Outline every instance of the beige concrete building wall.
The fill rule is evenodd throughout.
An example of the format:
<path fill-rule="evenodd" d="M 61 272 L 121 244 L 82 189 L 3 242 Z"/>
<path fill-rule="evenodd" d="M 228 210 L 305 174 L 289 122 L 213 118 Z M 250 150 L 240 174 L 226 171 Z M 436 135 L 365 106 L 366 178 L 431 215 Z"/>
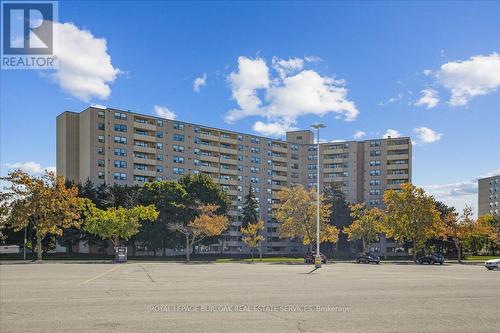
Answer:
<path fill-rule="evenodd" d="M 478 217 L 486 214 L 499 214 L 500 210 L 500 175 L 484 178 L 478 180 Z"/>
<path fill-rule="evenodd" d="M 56 169 L 58 174 L 63 175 L 68 179 L 78 181 L 79 179 L 79 114 L 72 112 L 64 112 L 57 117 L 56 122 L 57 133 L 56 136 L 56 156 L 57 154 Z"/>
<path fill-rule="evenodd" d="M 222 246 L 225 251 L 240 253 L 247 250 L 241 241 L 240 227 L 244 198 L 251 186 L 259 202 L 261 219 L 266 220 L 264 253 L 283 253 L 303 251 L 300 241 L 279 239 L 277 232 L 278 223 L 273 218 L 273 204 L 277 202 L 277 191 L 293 184 L 301 184 L 308 189 L 316 185 L 316 147 L 313 143 L 313 133 L 309 130 L 289 132 L 285 141 L 166 119 L 108 108 L 104 110 L 90 107 L 79 114 L 58 117 L 58 147 L 57 158 L 61 174 L 70 175 L 67 163 L 69 159 L 78 165 L 78 171 L 73 167 L 73 177 L 83 182 L 89 179 L 95 183 L 138 185 L 157 180 L 176 179 L 187 173 L 205 173 L 212 177 L 227 193 L 231 202 L 229 214 L 232 222 L 220 245 L 211 249 L 220 252 Z M 322 143 L 320 148 L 321 160 L 320 170 L 322 187 L 327 182 L 340 182 L 349 202 L 362 202 L 373 198 L 369 191 L 370 149 L 369 141 L 362 142 L 351 141 L 347 142 Z M 380 139 L 381 160 L 380 190 L 387 188 L 387 160 L 393 160 L 392 153 L 396 148 L 408 149 L 408 146 L 394 145 L 393 139 Z M 78 131 L 67 131 L 68 127 L 78 128 Z M 405 179 L 411 180 L 410 170 Z"/>

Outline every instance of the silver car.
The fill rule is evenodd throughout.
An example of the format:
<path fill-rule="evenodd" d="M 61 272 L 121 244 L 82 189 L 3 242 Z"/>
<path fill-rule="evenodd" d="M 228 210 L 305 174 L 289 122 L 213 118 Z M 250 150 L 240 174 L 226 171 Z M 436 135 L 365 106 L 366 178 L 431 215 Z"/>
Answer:
<path fill-rule="evenodd" d="M 500 258 L 496 258 L 498 259 L 492 259 L 485 262 L 485 267 L 489 270 L 499 269 L 500 271 Z"/>

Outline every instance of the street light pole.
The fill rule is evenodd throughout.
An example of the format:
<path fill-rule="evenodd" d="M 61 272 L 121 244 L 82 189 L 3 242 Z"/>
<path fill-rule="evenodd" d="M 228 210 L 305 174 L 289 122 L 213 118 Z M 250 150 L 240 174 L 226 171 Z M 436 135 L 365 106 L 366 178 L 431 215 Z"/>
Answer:
<path fill-rule="evenodd" d="M 317 130 L 317 177 L 316 181 L 317 185 L 317 211 L 316 240 L 316 249 L 315 264 L 315 268 L 321 268 L 320 242 L 320 128 L 325 128 L 326 126 L 320 123 L 318 124 L 311 125 L 311 127 Z"/>

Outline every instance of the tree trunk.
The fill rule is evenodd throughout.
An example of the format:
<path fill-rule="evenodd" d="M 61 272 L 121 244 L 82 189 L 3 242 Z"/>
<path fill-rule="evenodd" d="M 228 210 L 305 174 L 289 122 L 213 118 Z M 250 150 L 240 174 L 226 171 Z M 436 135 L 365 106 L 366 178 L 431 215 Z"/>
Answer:
<path fill-rule="evenodd" d="M 166 242 L 164 238 L 162 241 L 162 256 L 165 257 L 166 257 Z"/>
<path fill-rule="evenodd" d="M 416 262 L 417 260 L 417 252 L 416 243 L 415 239 L 412 240 L 413 246 L 413 261 Z"/>
<path fill-rule="evenodd" d="M 262 261 L 262 245 L 260 241 L 259 244 L 259 260 Z"/>
<path fill-rule="evenodd" d="M 454 243 L 457 250 L 457 258 L 459 263 L 462 263 L 461 256 L 461 248 L 460 244 L 458 240 L 454 240 Z"/>
<path fill-rule="evenodd" d="M 38 232 L 36 236 L 37 240 L 36 250 L 37 252 L 37 259 L 38 261 L 42 261 L 42 238 L 40 234 Z"/>
<path fill-rule="evenodd" d="M 251 251 L 251 260 L 253 264 L 254 258 L 254 250 L 252 246 Z"/>
<path fill-rule="evenodd" d="M 189 236 L 190 235 L 186 234 L 186 244 L 185 248 L 186 254 L 186 261 L 189 262 L 190 262 L 190 247 Z"/>

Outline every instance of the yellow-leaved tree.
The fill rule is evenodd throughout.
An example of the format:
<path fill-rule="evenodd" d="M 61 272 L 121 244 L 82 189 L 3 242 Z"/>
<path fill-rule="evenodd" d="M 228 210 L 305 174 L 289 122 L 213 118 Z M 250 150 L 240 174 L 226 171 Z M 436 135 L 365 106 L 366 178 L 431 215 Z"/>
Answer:
<path fill-rule="evenodd" d="M 190 262 L 190 249 L 197 243 L 208 237 L 221 235 L 228 227 L 229 221 L 226 215 L 222 215 L 216 214 L 220 207 L 220 206 L 213 204 L 201 204 L 197 203 L 195 209 L 197 213 L 193 220 L 189 221 L 186 223 L 175 223 L 170 226 L 171 230 L 182 233 L 185 237 L 186 243 L 186 261 Z"/>
<path fill-rule="evenodd" d="M 79 228 L 82 221 L 83 214 L 89 202 L 89 200 L 78 197 L 78 188 L 66 186 L 64 177 L 58 176 L 53 172 L 45 172 L 45 174 L 39 177 L 33 176 L 20 170 L 16 170 L 1 179 L 10 183 L 8 191 L 10 194 L 8 202 L 4 203 L 2 211 L 9 215 L 5 217 L 9 227 L 16 231 L 20 230 L 26 227 L 29 222 L 32 225 L 36 235 L 36 245 L 37 259 L 42 261 L 42 240 L 49 234 L 60 236 L 66 228 L 75 227 Z"/>
<path fill-rule="evenodd" d="M 278 233 L 281 238 L 298 238 L 302 239 L 303 244 L 308 246 L 311 252 L 316 241 L 317 207 L 317 192 L 313 189 L 308 191 L 301 185 L 291 187 L 281 190 L 278 194 L 279 203 L 275 205 L 276 211 L 276 219 L 281 222 L 278 228 Z M 331 212 L 331 205 L 325 203 L 324 197 L 320 195 L 320 242 L 327 242 L 336 243 L 338 239 L 338 229 L 334 226 L 328 223 Z"/>
<path fill-rule="evenodd" d="M 401 184 L 400 190 L 387 190 L 384 194 L 384 201 L 386 205 L 386 218 L 385 228 L 389 237 L 393 237 L 397 241 L 408 241 L 412 243 L 413 260 L 416 261 L 417 252 L 421 249 L 427 240 L 438 235 L 442 227 L 442 222 L 434 200 L 432 196 L 426 194 L 422 188 L 417 187 L 410 183 Z"/>
<path fill-rule="evenodd" d="M 259 247 L 260 243 L 264 238 L 260 233 L 264 228 L 264 221 L 259 219 L 256 223 L 252 223 L 248 224 L 246 228 L 243 227 L 241 228 L 242 240 L 246 245 L 250 247 L 251 251 L 251 257 L 252 263 L 254 260 L 254 249 Z"/>
<path fill-rule="evenodd" d="M 353 220 L 352 224 L 348 227 L 344 227 L 342 231 L 347 235 L 349 241 L 358 240 L 362 240 L 363 252 L 368 250 L 371 242 L 379 240 L 380 234 L 384 232 L 384 225 L 385 213 L 381 210 L 375 207 L 370 209 L 366 208 L 364 204 L 355 204 L 350 207 Z"/>

